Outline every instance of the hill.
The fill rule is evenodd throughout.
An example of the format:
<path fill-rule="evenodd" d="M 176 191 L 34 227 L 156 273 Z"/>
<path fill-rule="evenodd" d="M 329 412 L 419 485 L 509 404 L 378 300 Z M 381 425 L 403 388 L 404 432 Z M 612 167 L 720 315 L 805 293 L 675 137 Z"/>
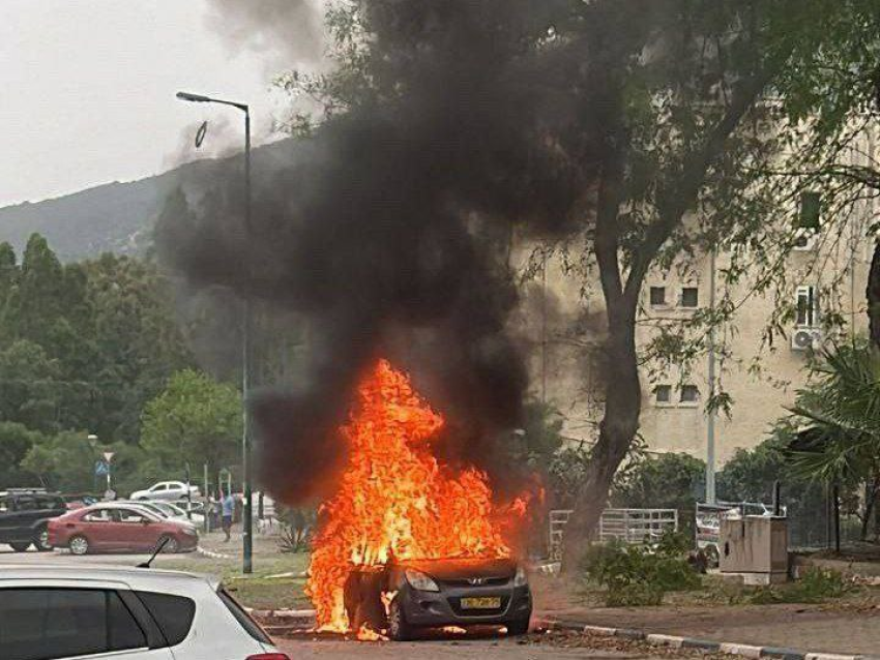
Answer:
<path fill-rule="evenodd" d="M 209 176 L 212 170 L 230 163 L 230 158 L 196 161 L 159 175 L 125 183 L 117 182 L 101 185 L 61 197 L 33 203 L 26 203 L 0 208 L 0 242 L 9 241 L 19 253 L 32 233 L 37 232 L 46 237 L 53 250 L 63 261 L 74 261 L 97 256 L 104 252 L 133 255 L 144 253 L 151 243 L 153 228 L 169 192 L 179 185 Z M 260 166 L 283 157 L 290 145 L 291 140 L 283 140 L 254 150 L 253 155 L 255 174 Z"/>

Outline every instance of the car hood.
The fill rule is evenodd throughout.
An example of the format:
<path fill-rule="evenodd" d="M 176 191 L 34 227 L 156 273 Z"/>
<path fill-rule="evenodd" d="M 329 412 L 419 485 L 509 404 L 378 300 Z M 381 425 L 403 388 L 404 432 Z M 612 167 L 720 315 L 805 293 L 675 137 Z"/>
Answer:
<path fill-rule="evenodd" d="M 449 558 L 447 559 L 413 560 L 396 562 L 396 566 L 404 569 L 411 568 L 421 571 L 434 578 L 442 580 L 463 579 L 474 577 L 491 578 L 511 578 L 517 571 L 517 562 L 512 559 L 485 559 L 481 558 L 471 559 Z"/>

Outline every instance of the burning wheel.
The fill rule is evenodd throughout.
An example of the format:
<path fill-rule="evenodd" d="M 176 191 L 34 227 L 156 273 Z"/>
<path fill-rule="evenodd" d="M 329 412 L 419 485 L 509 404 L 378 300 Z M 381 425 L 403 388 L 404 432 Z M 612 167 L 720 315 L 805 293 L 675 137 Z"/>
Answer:
<path fill-rule="evenodd" d="M 406 641 L 412 639 L 413 635 L 413 630 L 406 620 L 404 613 L 396 597 L 390 604 L 388 616 L 388 636 L 395 641 Z"/>

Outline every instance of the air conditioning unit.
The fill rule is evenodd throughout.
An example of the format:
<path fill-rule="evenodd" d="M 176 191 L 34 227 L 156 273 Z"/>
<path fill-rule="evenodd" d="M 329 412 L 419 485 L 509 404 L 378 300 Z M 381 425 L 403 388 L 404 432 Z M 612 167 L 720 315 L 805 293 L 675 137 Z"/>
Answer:
<path fill-rule="evenodd" d="M 800 328 L 795 330 L 791 337 L 791 348 L 795 351 L 804 351 L 817 349 L 822 344 L 823 335 L 821 329 L 809 328 Z"/>

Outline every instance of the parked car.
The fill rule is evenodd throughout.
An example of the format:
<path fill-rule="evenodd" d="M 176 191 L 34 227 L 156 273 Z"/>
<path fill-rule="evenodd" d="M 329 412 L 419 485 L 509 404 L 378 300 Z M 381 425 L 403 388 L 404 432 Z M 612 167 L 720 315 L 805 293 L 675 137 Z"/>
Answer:
<path fill-rule="evenodd" d="M 53 546 L 68 548 L 72 554 L 79 555 L 103 551 L 130 551 L 151 552 L 163 541 L 165 553 L 193 550 L 198 546 L 198 533 L 194 525 L 186 522 L 170 520 L 138 504 L 100 503 L 68 513 L 49 521 L 49 541 Z"/>
<path fill-rule="evenodd" d="M 184 509 L 171 502 L 161 501 L 137 500 L 139 501 L 132 501 L 132 503 L 148 508 L 168 519 L 173 520 L 188 522 L 199 527 L 204 524 L 204 515 L 196 513 L 188 514 Z"/>
<path fill-rule="evenodd" d="M 444 559 L 392 563 L 384 568 L 376 580 L 375 568 L 367 568 L 361 573 L 353 573 L 345 589 L 345 605 L 349 619 L 358 629 L 363 621 L 388 629 L 388 636 L 395 641 L 410 639 L 421 628 L 484 626 L 504 626 L 512 636 L 528 632 L 532 608 L 532 598 L 525 569 L 512 560 L 485 560 Z M 394 593 L 386 614 L 381 594 Z M 376 621 L 377 614 L 386 621 Z"/>
<path fill-rule="evenodd" d="M 56 660 L 77 657 L 123 658 L 127 660 L 203 660 L 207 658 L 233 658 L 243 660 L 290 660 L 277 650 L 268 636 L 218 582 L 211 578 L 187 573 L 129 568 L 89 566 L 88 575 L 76 566 L 0 567 L 0 619 L 4 627 L 0 639 L 0 657 L 4 660 Z"/>
<path fill-rule="evenodd" d="M 24 552 L 33 544 L 39 552 L 51 550 L 48 534 L 48 521 L 68 512 L 64 500 L 59 494 L 48 492 L 44 489 L 11 489 L 0 493 L 0 543 L 8 544 L 17 552 Z"/>
<path fill-rule="evenodd" d="M 206 508 L 206 502 L 202 500 L 189 500 L 183 499 L 172 502 L 174 505 L 185 511 L 189 511 L 196 514 L 204 515 Z"/>
<path fill-rule="evenodd" d="M 187 489 L 189 488 L 190 497 L 195 498 L 201 497 L 199 487 L 191 485 L 188 488 L 186 483 L 178 481 L 168 481 L 157 483 L 147 489 L 133 492 L 130 499 L 135 500 L 153 500 L 174 501 L 187 498 Z"/>

